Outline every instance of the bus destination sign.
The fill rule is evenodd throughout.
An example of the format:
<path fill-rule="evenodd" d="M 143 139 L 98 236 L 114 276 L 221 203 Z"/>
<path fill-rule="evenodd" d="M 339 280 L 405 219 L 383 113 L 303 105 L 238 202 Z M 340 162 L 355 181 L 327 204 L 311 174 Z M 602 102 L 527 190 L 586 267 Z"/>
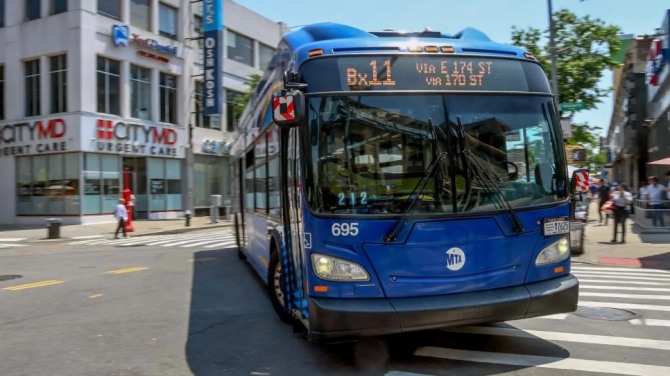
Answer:
<path fill-rule="evenodd" d="M 339 56 L 315 59 L 306 63 L 302 68 L 303 78 L 308 84 L 310 92 L 343 91 L 383 91 L 400 90 L 463 91 L 550 92 L 547 80 L 540 66 L 534 62 L 516 59 L 489 57 L 456 56 L 373 55 L 359 56 Z"/>

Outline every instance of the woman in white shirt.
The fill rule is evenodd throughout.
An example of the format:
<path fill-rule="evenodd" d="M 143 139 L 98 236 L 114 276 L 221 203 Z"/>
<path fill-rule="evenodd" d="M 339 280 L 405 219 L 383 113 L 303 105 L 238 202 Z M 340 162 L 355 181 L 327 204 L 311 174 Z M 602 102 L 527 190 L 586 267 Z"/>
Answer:
<path fill-rule="evenodd" d="M 628 214 L 628 208 L 633 202 L 633 195 L 627 190 L 627 185 L 622 183 L 618 186 L 617 191 L 613 194 L 614 214 L 614 234 L 611 243 L 616 243 L 617 234 L 619 225 L 621 225 L 622 230 L 621 243 L 625 243 L 626 221 Z"/>

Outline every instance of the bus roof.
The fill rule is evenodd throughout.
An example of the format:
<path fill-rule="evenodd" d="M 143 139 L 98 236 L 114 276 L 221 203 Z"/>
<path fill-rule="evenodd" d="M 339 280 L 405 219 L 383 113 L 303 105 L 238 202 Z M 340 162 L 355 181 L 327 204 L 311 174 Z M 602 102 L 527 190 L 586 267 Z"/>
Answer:
<path fill-rule="evenodd" d="M 453 35 L 446 35 L 436 31 L 427 30 L 420 32 L 409 32 L 393 30 L 386 30 L 378 32 L 369 32 L 349 26 L 333 23 L 321 23 L 306 26 L 301 29 L 284 36 L 283 40 L 296 55 L 298 65 L 309 57 L 309 51 L 323 50 L 322 55 L 332 55 L 342 53 L 355 53 L 359 54 L 372 53 L 416 53 L 411 48 L 430 46 L 442 47 L 447 46 L 453 48 L 453 53 L 496 55 L 524 58 L 527 51 L 522 48 L 510 45 L 493 42 L 485 33 L 473 28 L 467 28 Z"/>

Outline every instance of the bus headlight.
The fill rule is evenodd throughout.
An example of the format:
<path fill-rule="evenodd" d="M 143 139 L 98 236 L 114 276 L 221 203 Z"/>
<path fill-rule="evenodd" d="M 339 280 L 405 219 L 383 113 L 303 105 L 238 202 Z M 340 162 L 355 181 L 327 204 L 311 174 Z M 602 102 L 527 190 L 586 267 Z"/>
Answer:
<path fill-rule="evenodd" d="M 359 264 L 333 257 L 315 253 L 311 255 L 311 257 L 314 273 L 320 278 L 331 281 L 368 281 L 370 278 L 365 269 Z"/>
<path fill-rule="evenodd" d="M 535 261 L 536 266 L 544 265 L 558 262 L 563 260 L 567 258 L 570 252 L 569 247 L 569 236 L 564 236 L 559 239 L 546 247 L 540 252 Z"/>

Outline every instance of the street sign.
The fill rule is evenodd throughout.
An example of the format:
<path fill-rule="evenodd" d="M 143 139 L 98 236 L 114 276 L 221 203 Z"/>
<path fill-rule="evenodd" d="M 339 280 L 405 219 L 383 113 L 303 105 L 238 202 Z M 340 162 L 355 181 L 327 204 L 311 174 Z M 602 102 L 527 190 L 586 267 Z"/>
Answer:
<path fill-rule="evenodd" d="M 562 112 L 563 111 L 574 111 L 581 110 L 585 109 L 585 104 L 581 102 L 568 102 L 566 103 L 561 103 L 560 107 Z"/>

